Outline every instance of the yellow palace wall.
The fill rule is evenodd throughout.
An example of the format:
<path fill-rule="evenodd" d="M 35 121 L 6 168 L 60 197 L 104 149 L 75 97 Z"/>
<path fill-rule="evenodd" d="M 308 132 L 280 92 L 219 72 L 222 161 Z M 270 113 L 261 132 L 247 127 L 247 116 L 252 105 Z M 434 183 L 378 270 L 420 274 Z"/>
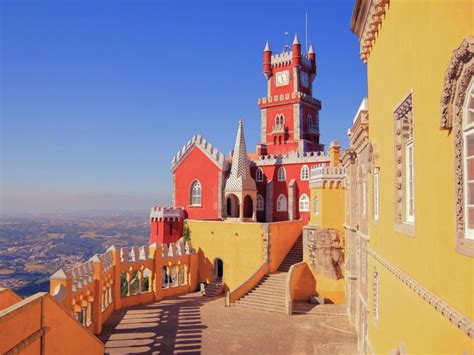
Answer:
<path fill-rule="evenodd" d="M 411 1 L 391 1 L 368 62 L 368 79 L 370 126 L 370 138 L 378 155 L 380 198 L 379 221 L 375 223 L 372 218 L 369 225 L 370 248 L 393 264 L 469 318 L 473 319 L 474 259 L 455 252 L 455 217 L 454 146 L 453 137 L 448 131 L 440 130 L 440 99 L 443 87 L 444 74 L 450 61 L 452 51 L 460 45 L 463 38 L 473 33 L 473 1 L 465 0 L 447 1 L 443 0 Z M 369 315 L 368 324 L 369 328 L 368 337 L 372 350 L 377 353 L 389 353 L 402 343 L 407 352 L 441 352 L 470 353 L 474 351 L 473 341 L 391 273 L 380 263 L 369 255 L 369 310 L 371 314 L 374 303 L 372 283 L 372 273 L 375 266 L 379 274 L 378 290 L 379 318 L 375 323 L 373 314 Z M 395 215 L 394 151 L 393 110 L 411 90 L 413 99 L 415 182 L 415 237 L 408 236 L 394 231 Z M 369 183 L 371 197 L 373 185 Z"/>
<path fill-rule="evenodd" d="M 342 187 L 334 188 L 336 187 L 330 188 L 327 186 L 325 187 L 311 188 L 311 203 L 310 224 L 325 228 L 333 228 L 343 232 L 345 197 L 345 191 Z M 314 207 L 314 200 L 315 196 L 318 196 L 319 204 L 319 209 L 318 214 L 315 214 Z"/>

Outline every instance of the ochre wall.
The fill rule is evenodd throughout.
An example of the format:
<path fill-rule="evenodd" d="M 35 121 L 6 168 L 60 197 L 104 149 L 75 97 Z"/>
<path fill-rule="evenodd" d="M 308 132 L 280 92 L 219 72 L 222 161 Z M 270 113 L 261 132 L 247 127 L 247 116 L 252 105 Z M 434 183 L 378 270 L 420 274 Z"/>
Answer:
<path fill-rule="evenodd" d="M 345 189 L 341 187 L 332 187 L 326 186 L 323 188 L 315 188 L 311 189 L 310 204 L 311 209 L 310 218 L 310 224 L 324 228 L 333 228 L 343 232 L 345 200 Z M 319 199 L 319 212 L 317 216 L 314 212 L 314 197 L 317 195 Z"/>
<path fill-rule="evenodd" d="M 284 259 L 295 242 L 301 235 L 304 222 L 303 220 L 299 220 L 295 221 L 279 222 L 269 224 L 270 248 L 270 259 L 269 272 L 273 272 L 277 270 L 281 263 Z"/>
<path fill-rule="evenodd" d="M 455 214 L 454 147 L 453 136 L 449 131 L 440 130 L 440 100 L 443 88 L 444 74 L 450 62 L 452 51 L 458 47 L 464 37 L 473 33 L 473 0 L 446 1 L 442 0 L 419 0 L 415 1 L 391 1 L 368 62 L 368 76 L 370 127 L 370 139 L 376 148 L 379 157 L 380 175 L 380 219 L 375 224 L 372 218 L 369 225 L 370 247 L 469 318 L 474 319 L 473 297 L 474 291 L 474 259 L 455 252 Z M 380 263 L 369 257 L 369 309 L 373 308 L 372 273 L 375 266 L 379 274 L 379 321 L 369 320 L 369 340 L 374 352 L 387 354 L 403 342 L 407 353 L 423 352 L 470 353 L 474 350 L 473 341 L 385 269 Z M 413 91 L 413 104 L 416 220 L 415 225 L 415 238 L 394 231 L 395 204 L 393 111 L 409 91 Z M 368 201 L 372 204 L 372 177 L 368 177 L 370 190 Z"/>
<path fill-rule="evenodd" d="M 290 294 L 291 300 L 294 301 L 300 300 L 301 301 L 309 301 L 309 297 L 316 295 L 317 282 L 309 266 L 306 262 L 302 262 L 291 266 L 289 274 L 289 279 L 286 280 L 290 282 L 289 283 L 288 287 Z"/>
<path fill-rule="evenodd" d="M 214 219 L 218 218 L 218 177 L 220 170 L 207 155 L 202 152 L 199 147 L 194 147 L 188 155 L 179 166 L 174 173 L 175 185 L 175 206 L 177 206 L 185 208 L 189 218 L 196 219 Z M 202 207 L 190 206 L 190 192 L 191 184 L 197 178 L 201 184 L 202 192 Z"/>
<path fill-rule="evenodd" d="M 187 224 L 191 231 L 191 241 L 194 249 L 199 249 L 199 281 L 211 282 L 214 271 L 214 260 L 218 258 L 222 259 L 224 266 L 223 282 L 229 290 L 235 288 L 257 271 L 264 261 L 264 249 L 263 238 L 265 234 L 264 224 L 256 223 L 224 222 L 209 221 L 187 220 Z"/>

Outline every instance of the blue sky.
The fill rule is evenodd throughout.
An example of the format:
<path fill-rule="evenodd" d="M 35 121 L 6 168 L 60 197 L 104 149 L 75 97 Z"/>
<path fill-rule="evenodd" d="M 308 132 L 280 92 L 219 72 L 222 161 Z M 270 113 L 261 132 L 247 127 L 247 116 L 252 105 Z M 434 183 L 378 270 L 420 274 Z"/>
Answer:
<path fill-rule="evenodd" d="M 322 101 L 321 128 L 323 144 L 337 138 L 347 145 L 346 133 L 362 98 L 366 95 L 366 67 L 359 59 L 357 38 L 349 29 L 353 0 L 299 1 L 201 1 L 118 0 L 92 1 L 2 0 L 1 4 L 2 16 L 1 70 L 2 80 L 1 105 L 1 205 L 3 213 L 91 210 L 130 210 L 146 212 L 152 204 L 169 203 L 171 199 L 171 176 L 169 170 L 171 158 L 194 133 L 201 133 L 227 155 L 233 144 L 239 117 L 243 117 L 248 148 L 253 151 L 259 138 L 260 115 L 256 100 L 266 95 L 266 84 L 262 72 L 262 51 L 267 38 L 276 53 L 284 47 L 284 31 L 290 32 L 289 41 L 297 31 L 304 46 L 304 17 L 308 11 L 308 36 L 317 51 L 318 75 L 313 85 L 315 96 Z"/>

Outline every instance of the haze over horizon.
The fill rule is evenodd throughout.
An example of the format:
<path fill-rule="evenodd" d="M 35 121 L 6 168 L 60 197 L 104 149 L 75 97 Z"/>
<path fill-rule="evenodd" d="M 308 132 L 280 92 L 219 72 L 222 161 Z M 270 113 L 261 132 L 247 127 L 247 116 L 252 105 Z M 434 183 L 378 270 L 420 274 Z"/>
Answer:
<path fill-rule="evenodd" d="M 3 90 L 1 94 L 1 169 L 0 214 L 51 213 L 86 211 L 148 211 L 152 205 L 171 203 L 172 177 L 169 170 L 172 157 L 195 133 L 200 133 L 225 154 L 233 147 L 239 117 L 243 117 L 248 148 L 253 152 L 259 139 L 260 119 L 257 99 L 266 95 L 266 84 L 262 72 L 262 53 L 267 38 L 275 54 L 283 49 L 286 31 L 290 44 L 296 31 L 305 48 L 304 12 L 308 13 L 308 36 L 317 53 L 318 75 L 313 85 L 315 96 L 322 101 L 321 122 L 321 140 L 328 146 L 330 141 L 337 139 L 347 146 L 346 132 L 366 91 L 366 66 L 360 61 L 358 40 L 349 30 L 353 1 L 298 1 L 290 5 L 282 1 L 246 1 L 219 3 L 215 1 L 192 2 L 136 1 L 6 1 L 2 2 L 2 62 Z"/>

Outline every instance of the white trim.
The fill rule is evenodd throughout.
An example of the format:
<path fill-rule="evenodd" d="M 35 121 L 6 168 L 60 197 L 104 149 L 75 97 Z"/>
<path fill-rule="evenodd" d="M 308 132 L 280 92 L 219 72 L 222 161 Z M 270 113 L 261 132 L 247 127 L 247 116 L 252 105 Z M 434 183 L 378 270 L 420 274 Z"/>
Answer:
<path fill-rule="evenodd" d="M 474 79 L 471 83 L 467 92 L 467 99 L 464 107 L 463 120 L 463 149 L 464 147 L 463 156 L 463 165 L 464 205 L 464 226 L 465 230 L 464 234 L 464 238 L 470 240 L 474 240 L 474 229 L 469 227 L 469 209 L 474 208 L 474 204 L 469 202 L 469 184 L 474 184 L 474 180 L 468 180 L 468 160 L 474 160 L 474 154 L 468 158 L 468 153 L 467 137 L 474 137 L 474 120 L 469 123 L 469 116 L 474 117 Z"/>
<path fill-rule="evenodd" d="M 314 215 L 319 215 L 319 196 L 317 195 L 315 195 L 313 199 L 313 207 Z"/>
<path fill-rule="evenodd" d="M 280 167 L 278 170 L 278 178 L 277 176 L 278 181 L 283 182 L 281 181 L 286 181 L 286 169 L 284 167 Z"/>
<path fill-rule="evenodd" d="M 300 178 L 302 181 L 307 180 L 309 180 L 310 176 L 310 170 L 308 166 L 307 165 L 303 165 L 300 171 Z"/>
<path fill-rule="evenodd" d="M 198 179 L 194 179 L 190 186 L 190 197 L 189 202 L 190 206 L 194 206 L 198 207 L 202 206 L 202 185 Z M 196 191 L 196 195 L 194 192 L 196 186 L 197 187 Z"/>
<path fill-rule="evenodd" d="M 299 199 L 299 211 L 302 212 L 309 212 L 310 210 L 310 200 L 307 194 L 302 194 Z"/>
<path fill-rule="evenodd" d="M 412 139 L 406 143 L 405 148 L 405 158 L 406 188 L 405 192 L 406 206 L 405 205 L 406 213 L 406 221 L 409 223 L 415 223 L 415 207 L 414 184 L 414 144 Z"/>
<path fill-rule="evenodd" d="M 374 220 L 378 220 L 379 218 L 379 169 L 375 167 L 373 177 L 373 216 Z"/>
<path fill-rule="evenodd" d="M 257 183 L 258 182 L 263 182 L 264 180 L 264 173 L 262 169 L 261 168 L 257 168 L 255 175 Z"/>
<path fill-rule="evenodd" d="M 288 209 L 288 204 L 286 196 L 284 194 L 280 194 L 277 199 L 276 207 L 277 211 L 282 212 L 286 212 Z"/>
<path fill-rule="evenodd" d="M 264 211 L 265 209 L 265 201 L 262 195 L 258 194 L 257 193 L 256 204 L 256 210 L 259 211 Z"/>

